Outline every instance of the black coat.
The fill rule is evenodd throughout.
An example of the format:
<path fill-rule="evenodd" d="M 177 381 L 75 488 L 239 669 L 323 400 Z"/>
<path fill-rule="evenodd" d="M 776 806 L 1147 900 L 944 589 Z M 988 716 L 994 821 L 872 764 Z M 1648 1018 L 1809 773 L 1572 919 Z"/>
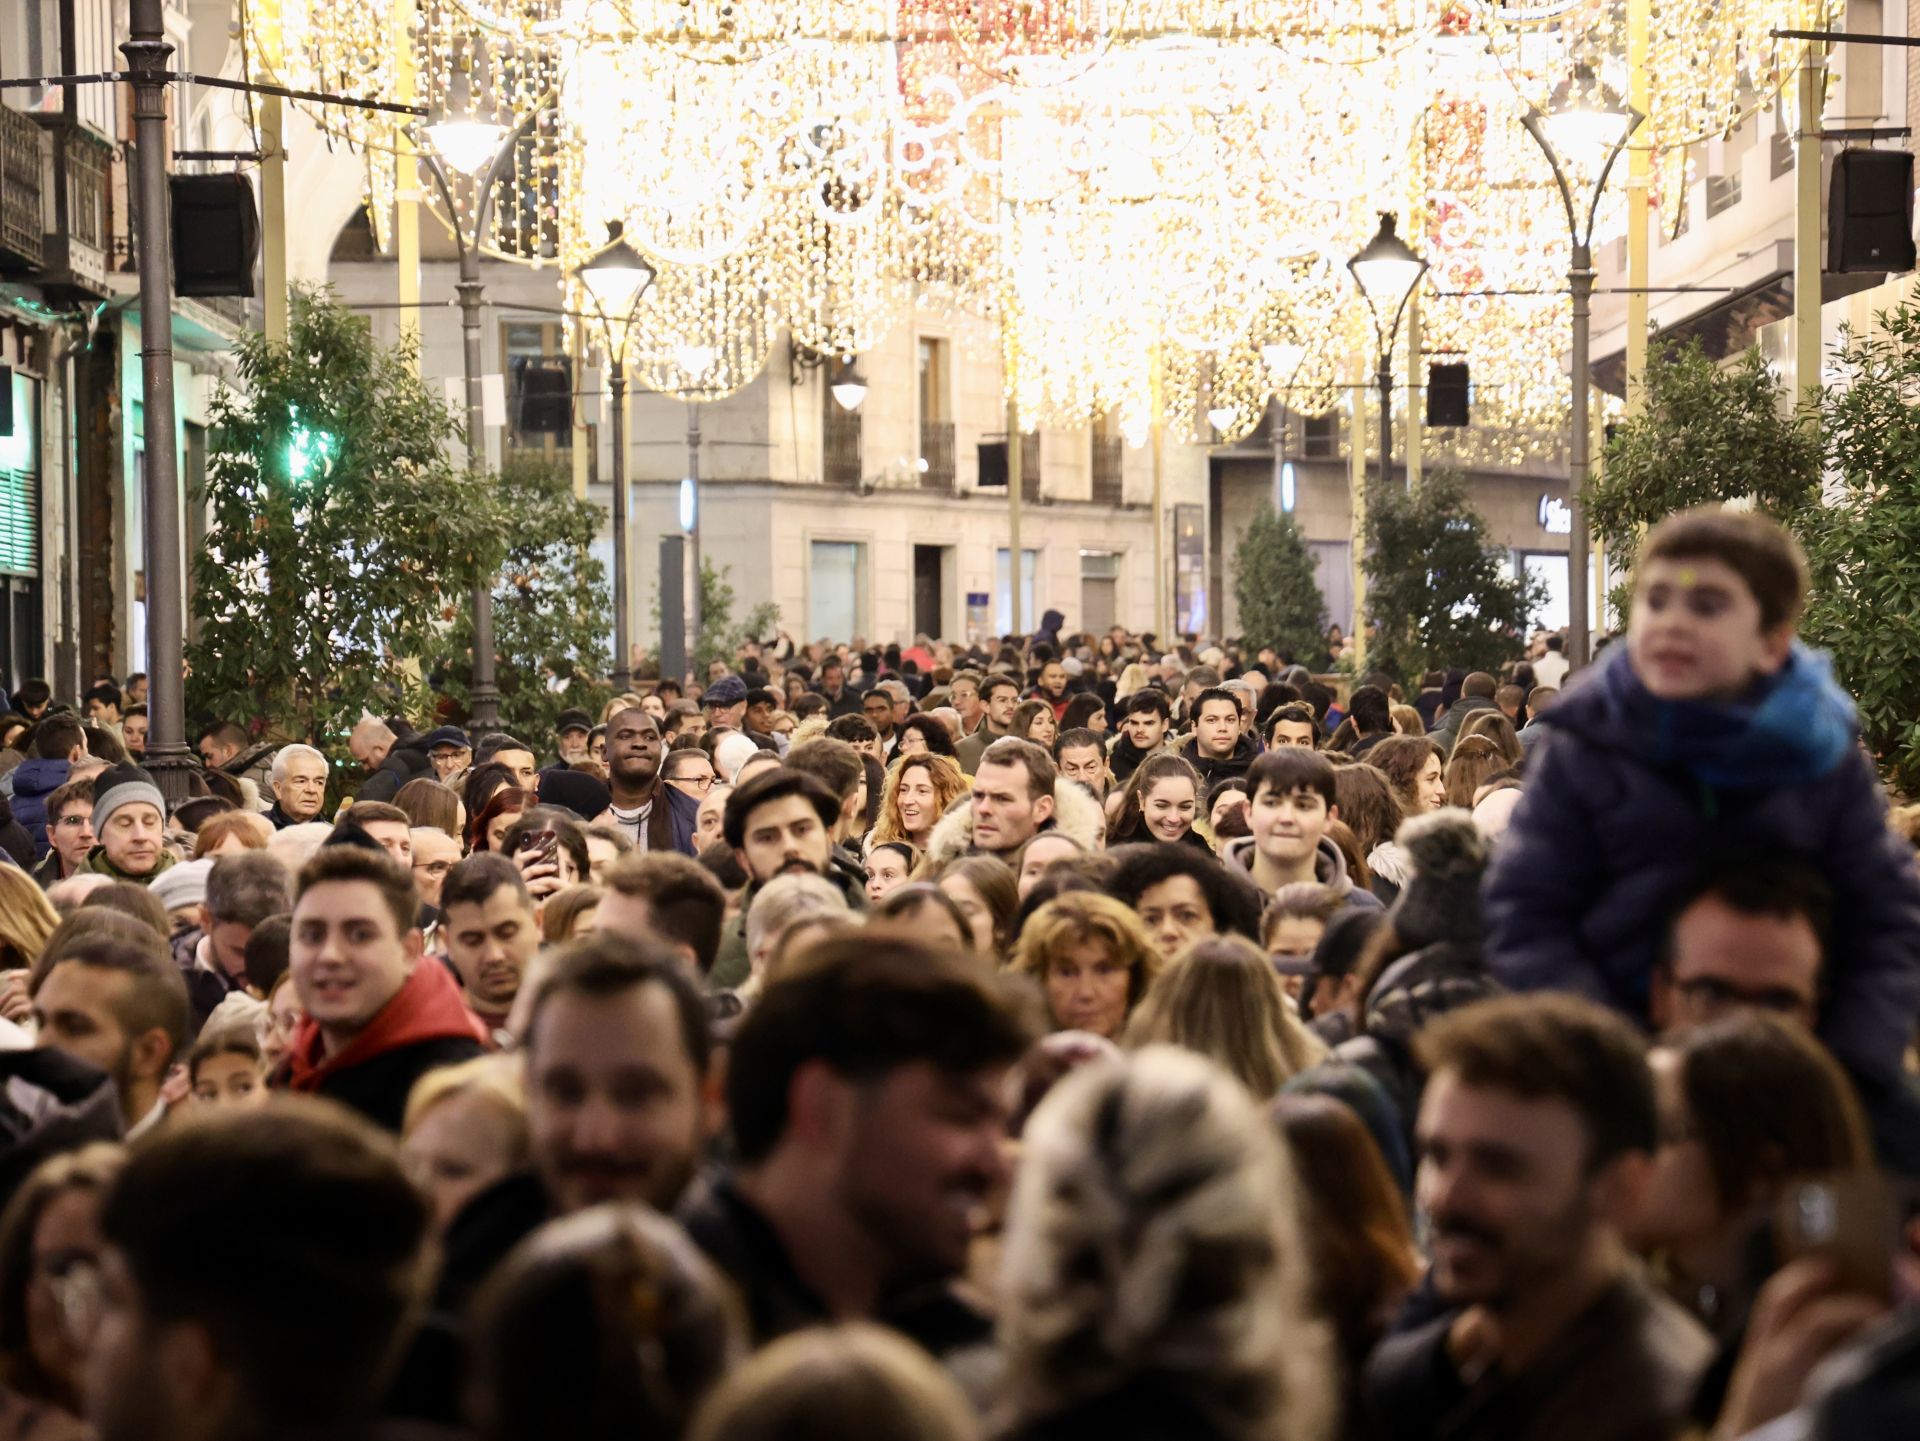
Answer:
<path fill-rule="evenodd" d="M 478 1040 L 457 1036 L 443 1036 L 402 1045 L 332 1074 L 320 1084 L 316 1093 L 356 1111 L 396 1136 L 401 1130 L 406 1104 L 415 1083 L 430 1070 L 478 1058 L 484 1049 Z"/>
<path fill-rule="evenodd" d="M 422 735 L 394 745 L 380 765 L 362 784 L 355 797 L 356 801 L 377 801 L 392 803 L 400 788 L 412 780 L 424 777 L 431 779 L 435 776 L 428 751 L 426 735 Z"/>

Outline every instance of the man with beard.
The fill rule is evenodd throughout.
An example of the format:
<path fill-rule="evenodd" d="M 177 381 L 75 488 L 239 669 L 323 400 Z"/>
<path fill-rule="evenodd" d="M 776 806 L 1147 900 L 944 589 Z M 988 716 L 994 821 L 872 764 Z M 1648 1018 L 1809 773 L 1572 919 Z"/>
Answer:
<path fill-rule="evenodd" d="M 1641 1039 L 1622 1019 L 1592 1003 L 1569 996 L 1534 994 L 1466 1006 L 1434 1021 L 1415 1040 L 1416 1055 L 1429 1076 L 1417 1127 L 1420 1162 L 1416 1199 L 1433 1230 L 1431 1289 L 1447 1313 L 1383 1341 L 1367 1365 L 1365 1383 L 1372 1419 L 1381 1435 L 1539 1441 L 1576 1435 L 1584 1441 L 1618 1441 L 1678 1434 L 1713 1345 L 1703 1330 L 1647 1282 L 1632 1262 L 1620 1231 L 1645 1186 L 1658 1139 L 1654 1085 Z"/>
<path fill-rule="evenodd" d="M 188 998 L 184 979 L 156 936 L 148 946 L 145 933 L 122 934 L 116 929 L 78 940 L 34 983 L 30 992 L 37 1047 L 57 1047 L 104 1070 L 113 1081 L 128 1136 L 150 1129 L 166 1111 L 160 1096 L 161 1085 L 188 1036 Z"/>
<path fill-rule="evenodd" d="M 539 949 L 541 934 L 533 900 L 518 866 L 501 854 L 482 851 L 452 866 L 440 887 L 439 904 L 444 920 L 441 931 L 449 962 L 460 979 L 468 1008 L 490 1033 L 504 1030 L 527 969 Z"/>
<path fill-rule="evenodd" d="M 723 836 L 749 880 L 738 915 L 730 922 L 707 982 L 713 991 L 732 990 L 745 982 L 751 970 L 746 938 L 746 916 L 760 888 L 780 874 L 813 873 L 839 885 L 852 909 L 864 910 L 864 886 L 835 864 L 834 830 L 842 815 L 841 800 L 815 775 L 784 767 L 765 771 L 737 788 L 729 799 L 723 820 Z"/>
<path fill-rule="evenodd" d="M 644 709 L 632 708 L 617 713 L 608 724 L 607 760 L 613 822 L 643 851 L 674 850 L 693 856 L 699 799 L 659 780 L 664 747 L 658 721 Z"/>
<path fill-rule="evenodd" d="M 1115 784 L 1124 784 L 1146 758 L 1164 749 L 1171 725 L 1171 704 L 1165 692 L 1152 687 L 1145 687 L 1125 699 L 1120 735 L 1111 750 L 1111 770 Z"/>
<path fill-rule="evenodd" d="M 1007 1176 L 1004 1142 L 1009 1071 L 1033 1038 L 1023 1010 L 998 981 L 967 960 L 896 937 L 855 937 L 819 943 L 805 967 L 770 986 L 743 1019 L 732 1041 L 725 1085 L 737 1164 L 696 1186 L 677 1213 L 690 1235 L 739 1288 L 756 1345 L 812 1324 L 866 1318 L 889 1325 L 938 1356 L 987 1341 L 992 1323 L 951 1285 L 966 1265 L 976 1229 Z"/>

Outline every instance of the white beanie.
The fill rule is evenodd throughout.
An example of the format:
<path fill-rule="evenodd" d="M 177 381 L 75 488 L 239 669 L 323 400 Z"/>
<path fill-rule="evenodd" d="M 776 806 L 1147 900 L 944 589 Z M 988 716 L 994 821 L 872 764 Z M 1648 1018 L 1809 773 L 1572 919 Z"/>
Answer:
<path fill-rule="evenodd" d="M 740 768 L 761 748 L 743 733 L 733 732 L 721 738 L 715 745 L 713 758 L 721 777 L 726 783 L 731 784 Z"/>

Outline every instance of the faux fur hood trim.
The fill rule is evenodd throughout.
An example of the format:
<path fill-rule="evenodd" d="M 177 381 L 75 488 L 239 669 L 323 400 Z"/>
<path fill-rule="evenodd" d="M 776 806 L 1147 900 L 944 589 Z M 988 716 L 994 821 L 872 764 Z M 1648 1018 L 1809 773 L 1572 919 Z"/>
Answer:
<path fill-rule="evenodd" d="M 1100 803 L 1079 783 L 1061 777 L 1055 784 L 1055 815 L 1049 825 L 1091 852 L 1100 849 L 1105 832 L 1105 817 Z M 973 827 L 970 796 L 956 802 L 936 824 L 928 843 L 926 861 L 929 872 L 936 871 L 948 861 L 969 854 L 972 850 Z"/>

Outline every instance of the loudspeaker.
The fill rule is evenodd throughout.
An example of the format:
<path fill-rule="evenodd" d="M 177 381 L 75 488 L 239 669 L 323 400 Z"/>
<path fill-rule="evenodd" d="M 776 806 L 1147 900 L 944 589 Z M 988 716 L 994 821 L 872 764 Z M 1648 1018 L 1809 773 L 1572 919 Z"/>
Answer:
<path fill-rule="evenodd" d="M 1430 427 L 1459 427 L 1469 425 L 1470 366 L 1464 362 L 1430 364 L 1427 385 L 1427 403 L 1426 424 Z"/>
<path fill-rule="evenodd" d="M 572 430 L 572 401 L 570 364 L 564 359 L 523 357 L 516 360 L 517 386 L 515 429 L 523 434 L 565 434 Z"/>
<path fill-rule="evenodd" d="M 11 366 L 0 366 L 0 436 L 12 437 L 14 431 L 15 419 L 14 415 L 13 372 Z"/>
<path fill-rule="evenodd" d="M 252 188 L 243 175 L 177 175 L 170 177 L 175 292 L 181 296 L 253 296 L 253 268 L 259 252 L 259 226 Z"/>
<path fill-rule="evenodd" d="M 1829 201 L 1828 272 L 1903 272 L 1915 269 L 1916 251 L 1912 234 L 1914 217 L 1914 155 L 1906 150 L 1849 149 L 1836 156 L 1832 172 Z"/>

